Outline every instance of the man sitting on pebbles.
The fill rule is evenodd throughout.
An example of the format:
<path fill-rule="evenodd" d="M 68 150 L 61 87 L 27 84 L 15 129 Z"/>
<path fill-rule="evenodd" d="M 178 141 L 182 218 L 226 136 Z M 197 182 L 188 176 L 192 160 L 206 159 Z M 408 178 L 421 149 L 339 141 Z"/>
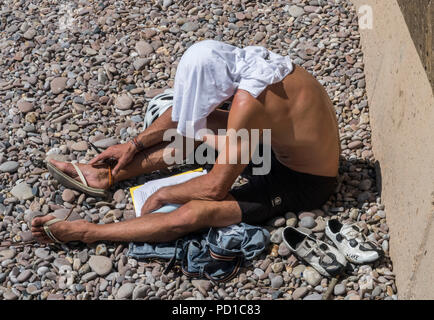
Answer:
<path fill-rule="evenodd" d="M 251 46 L 241 49 L 218 41 L 206 40 L 189 47 L 179 63 L 175 79 L 173 105 L 145 130 L 132 141 L 110 147 L 87 164 L 75 164 L 52 160 L 47 164 L 54 177 L 64 184 L 92 195 L 104 195 L 113 183 L 169 167 L 164 158 L 169 143 L 162 138 L 166 130 L 176 128 L 177 132 L 187 139 L 194 138 L 197 143 L 222 141 L 217 134 L 218 129 L 246 130 L 250 136 L 254 128 L 262 133 L 267 129 L 271 129 L 271 169 L 266 175 L 253 175 L 247 184 L 231 189 L 235 180 L 247 167 L 249 163 L 241 163 L 243 142 L 228 143 L 230 134 L 222 137 L 226 143 L 209 173 L 180 184 L 159 189 L 145 203 L 138 218 L 111 224 L 93 224 L 85 220 L 61 221 L 50 215 L 35 218 L 32 223 L 33 236 L 41 242 L 58 242 L 79 241 L 90 243 L 97 241 L 144 242 L 167 242 L 204 228 L 223 227 L 242 222 L 250 224 L 260 224 L 275 216 L 282 215 L 287 212 L 315 209 L 324 204 L 336 188 L 340 150 L 339 136 L 334 108 L 324 88 L 306 70 L 292 64 L 291 59 L 271 52 L 262 47 Z M 178 204 L 178 208 L 168 213 L 159 212 L 148 214 L 167 204 Z M 230 111 L 217 109 L 221 104 L 233 98 Z M 103 163 L 105 159 L 115 158 L 118 162 L 113 168 Z M 226 154 L 236 154 L 236 161 L 226 161 Z M 211 129 L 214 134 L 198 134 L 205 128 Z M 264 149 L 270 146 L 263 144 Z"/>

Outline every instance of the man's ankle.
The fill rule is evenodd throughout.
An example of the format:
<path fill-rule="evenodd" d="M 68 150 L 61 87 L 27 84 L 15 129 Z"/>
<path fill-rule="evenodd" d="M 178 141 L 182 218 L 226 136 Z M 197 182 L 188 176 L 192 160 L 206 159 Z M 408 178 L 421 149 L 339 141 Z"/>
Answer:
<path fill-rule="evenodd" d="M 91 243 L 97 241 L 94 236 L 95 234 L 94 230 L 95 224 L 89 222 L 85 220 L 82 220 L 78 226 L 80 237 L 79 241 L 86 243 Z"/>

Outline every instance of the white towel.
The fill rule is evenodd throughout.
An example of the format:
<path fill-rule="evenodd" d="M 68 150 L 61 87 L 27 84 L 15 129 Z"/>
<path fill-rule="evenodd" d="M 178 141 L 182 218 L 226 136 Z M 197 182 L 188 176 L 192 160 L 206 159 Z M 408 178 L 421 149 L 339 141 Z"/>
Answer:
<path fill-rule="evenodd" d="M 256 46 L 249 46 L 242 49 L 225 43 L 213 40 L 204 40 L 193 45 L 184 53 L 177 68 L 174 86 L 174 100 L 172 112 L 172 120 L 178 122 L 177 129 L 179 134 L 190 138 L 203 139 L 197 132 L 207 126 L 206 117 L 223 102 L 233 96 L 238 88 L 247 91 L 256 99 L 266 87 L 282 80 L 293 71 L 293 65 L 291 59 L 274 53 L 262 47 Z M 187 124 L 192 127 L 187 131 Z"/>

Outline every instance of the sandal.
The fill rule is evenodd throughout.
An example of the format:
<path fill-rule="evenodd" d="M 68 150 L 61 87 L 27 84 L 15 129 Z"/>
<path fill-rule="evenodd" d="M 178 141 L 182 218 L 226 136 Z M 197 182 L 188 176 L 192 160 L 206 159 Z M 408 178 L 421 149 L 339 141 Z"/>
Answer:
<path fill-rule="evenodd" d="M 101 197 L 108 197 L 108 190 L 90 187 L 87 182 L 83 174 L 77 164 L 70 162 L 76 171 L 81 181 L 81 183 L 63 172 L 49 162 L 47 162 L 47 168 L 53 177 L 55 179 L 64 186 L 78 190 L 92 196 Z M 113 182 L 111 167 L 112 166 L 108 165 L 108 170 L 109 188 L 112 186 Z"/>
<path fill-rule="evenodd" d="M 51 220 L 50 220 L 43 224 L 43 229 L 46 235 L 55 243 L 59 244 L 63 244 L 65 243 L 61 241 L 56 238 L 53 234 L 49 228 L 49 226 L 54 224 L 58 222 L 65 221 L 69 218 L 73 211 L 73 210 L 76 206 L 77 205 L 73 205 L 67 215 L 63 219 L 55 218 Z M 27 240 L 29 241 L 17 242 L 8 241 L 0 243 L 0 248 L 5 247 L 19 247 L 34 244 L 44 245 L 44 243 L 41 243 L 35 240 Z"/>
<path fill-rule="evenodd" d="M 74 207 L 75 209 L 75 204 L 74 206 L 72 206 L 66 217 L 62 219 L 56 218 L 53 219 L 48 221 L 43 224 L 43 229 L 46 235 L 55 243 L 59 244 L 63 244 L 65 243 L 61 241 L 56 238 L 49 228 L 49 226 L 50 226 L 58 222 L 66 221 L 70 216 L 72 214 Z"/>

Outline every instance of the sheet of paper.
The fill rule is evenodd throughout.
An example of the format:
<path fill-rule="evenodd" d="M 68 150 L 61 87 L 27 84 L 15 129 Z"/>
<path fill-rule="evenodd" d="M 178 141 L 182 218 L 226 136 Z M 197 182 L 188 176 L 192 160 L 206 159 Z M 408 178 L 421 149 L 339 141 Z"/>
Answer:
<path fill-rule="evenodd" d="M 174 185 L 178 184 L 183 183 L 191 179 L 198 177 L 207 173 L 205 169 L 202 171 L 194 171 L 182 174 L 160 179 L 150 181 L 137 188 L 132 191 L 133 200 L 135 212 L 137 217 L 139 217 L 141 213 L 141 209 L 144 204 L 148 198 L 150 196 L 156 191 L 162 187 Z"/>

